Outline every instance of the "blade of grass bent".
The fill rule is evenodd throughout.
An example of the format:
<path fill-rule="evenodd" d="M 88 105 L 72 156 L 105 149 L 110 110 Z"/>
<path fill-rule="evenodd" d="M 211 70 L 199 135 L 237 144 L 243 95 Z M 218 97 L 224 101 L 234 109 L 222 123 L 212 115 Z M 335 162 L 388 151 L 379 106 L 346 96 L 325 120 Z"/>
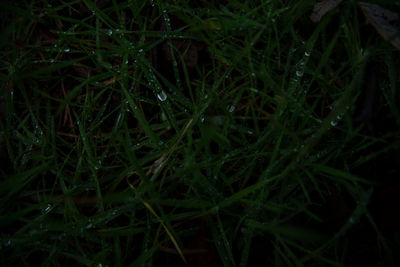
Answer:
<path fill-rule="evenodd" d="M 166 232 L 167 233 L 178 252 L 184 262 L 187 263 L 187 262 L 180 247 L 179 246 L 176 240 L 163 221 L 157 214 L 150 204 L 146 201 L 144 199 L 140 198 L 143 204 L 155 217 L 163 227 Z M 127 180 L 128 183 L 132 190 L 136 193 L 136 188 Z"/>

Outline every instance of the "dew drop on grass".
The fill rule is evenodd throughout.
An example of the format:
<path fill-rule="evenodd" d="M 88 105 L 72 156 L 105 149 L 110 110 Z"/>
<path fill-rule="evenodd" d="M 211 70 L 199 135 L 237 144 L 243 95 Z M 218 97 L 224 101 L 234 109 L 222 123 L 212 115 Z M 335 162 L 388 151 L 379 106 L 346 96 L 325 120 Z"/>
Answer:
<path fill-rule="evenodd" d="M 338 122 L 334 120 L 333 119 L 330 123 L 332 127 L 333 125 L 333 127 L 337 126 Z"/>
<path fill-rule="evenodd" d="M 111 36 L 113 33 L 112 29 L 108 29 L 107 31 L 106 29 L 106 34 L 109 36 Z"/>
<path fill-rule="evenodd" d="M 303 75 L 303 71 L 302 70 L 298 70 L 297 69 L 296 74 L 298 77 L 302 77 Z"/>
<path fill-rule="evenodd" d="M 340 120 L 343 118 L 343 114 L 339 114 L 338 116 L 337 114 L 337 119 Z"/>
<path fill-rule="evenodd" d="M 66 49 L 65 47 L 63 51 L 67 53 L 68 52 L 70 52 L 70 48 L 66 47 Z"/>
<path fill-rule="evenodd" d="M 86 227 L 86 229 L 91 229 L 93 226 L 91 218 L 90 220 L 89 218 L 88 223 Z"/>
<path fill-rule="evenodd" d="M 230 105 L 232 106 L 228 107 L 228 112 L 232 113 L 235 109 L 235 106 L 234 105 Z"/>
<path fill-rule="evenodd" d="M 167 98 L 167 96 L 165 92 L 164 91 L 160 91 L 157 95 L 157 98 L 161 101 L 165 101 Z"/>
<path fill-rule="evenodd" d="M 94 166 L 95 171 L 96 170 L 100 169 L 102 163 L 101 160 L 98 160 L 96 164 Z"/>
<path fill-rule="evenodd" d="M 307 51 L 305 51 L 304 55 L 305 53 L 305 56 L 309 57 L 311 54 L 311 52 Z"/>
<path fill-rule="evenodd" d="M 48 214 L 46 213 L 50 212 L 51 208 L 52 208 L 51 204 L 47 204 L 46 207 L 41 211 L 45 214 Z"/>
<path fill-rule="evenodd" d="M 65 235 L 67 234 L 63 233 L 61 234 L 56 238 L 61 241 L 62 240 L 67 236 Z"/>

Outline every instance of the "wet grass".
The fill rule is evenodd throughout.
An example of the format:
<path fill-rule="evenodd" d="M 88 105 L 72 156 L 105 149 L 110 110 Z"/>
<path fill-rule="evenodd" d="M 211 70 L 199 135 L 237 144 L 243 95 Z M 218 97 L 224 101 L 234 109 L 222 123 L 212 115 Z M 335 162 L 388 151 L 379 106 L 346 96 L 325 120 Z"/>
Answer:
<path fill-rule="evenodd" d="M 91 266 L 183 266 L 184 260 L 191 266 L 325 265 L 330 266 L 376 264 L 396 265 L 399 259 L 393 254 L 393 248 L 399 244 L 399 229 L 384 222 L 393 219 L 394 210 L 382 211 L 389 203 L 379 197 L 390 187 L 397 186 L 399 142 L 398 52 L 366 23 L 355 1 L 346 1 L 315 24 L 309 20 L 314 1 L 189 1 L 97 1 L 85 0 L 2 4 L 1 74 L 1 201 L 0 259 L 3 265 L 32 265 L 38 262 L 45 266 L 77 264 Z"/>

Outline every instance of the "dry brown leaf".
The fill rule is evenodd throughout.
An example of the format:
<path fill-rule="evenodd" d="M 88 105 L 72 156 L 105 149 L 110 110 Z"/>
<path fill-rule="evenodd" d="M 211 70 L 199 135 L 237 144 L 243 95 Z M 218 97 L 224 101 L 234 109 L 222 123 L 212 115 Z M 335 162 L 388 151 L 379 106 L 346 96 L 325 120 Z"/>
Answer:
<path fill-rule="evenodd" d="M 333 9 L 340 4 L 343 0 L 324 0 L 320 2 L 319 2 L 314 5 L 313 12 L 310 16 L 310 19 L 314 22 L 319 22 L 324 15 L 328 12 Z"/>
<path fill-rule="evenodd" d="M 400 50 L 400 36 L 394 37 L 399 31 L 400 29 L 393 24 L 394 21 L 399 20 L 399 14 L 393 12 L 378 5 L 366 3 L 364 2 L 360 2 L 359 5 L 367 19 L 385 40 L 390 40 L 393 46 Z"/>

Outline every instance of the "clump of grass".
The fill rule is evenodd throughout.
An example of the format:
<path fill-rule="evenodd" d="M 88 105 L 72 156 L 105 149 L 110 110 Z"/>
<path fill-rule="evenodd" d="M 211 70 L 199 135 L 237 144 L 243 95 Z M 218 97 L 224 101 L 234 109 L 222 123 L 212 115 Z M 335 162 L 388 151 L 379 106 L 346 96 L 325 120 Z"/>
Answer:
<path fill-rule="evenodd" d="M 3 161 L 1 187 L 1 261 L 3 265 L 40 263 L 44 265 L 78 264 L 92 266 L 166 266 L 187 263 L 208 266 L 252 266 L 260 262 L 271 265 L 345 265 L 364 262 L 367 252 L 367 262 L 397 264 L 391 248 L 397 241 L 381 223 L 373 198 L 397 173 L 395 163 L 384 170 L 375 165 L 373 172 L 366 173 L 373 160 L 379 162 L 399 151 L 399 124 L 396 51 L 359 18 L 357 4 L 350 0 L 328 14 L 316 25 L 308 17 L 312 9 L 310 1 L 196 1 L 101 1 L 97 3 L 86 0 L 67 3 L 56 1 L 25 4 L 2 4 L 1 117 L 1 157 Z M 376 75 L 376 97 L 370 101 L 363 91 L 370 75 Z M 361 124 L 355 118 L 371 105 L 376 106 L 371 117 Z M 382 67 L 376 72 L 368 72 L 372 63 Z M 355 246 L 364 252 L 363 257 L 358 256 Z M 388 178 L 383 182 L 378 180 L 379 174 Z"/>

